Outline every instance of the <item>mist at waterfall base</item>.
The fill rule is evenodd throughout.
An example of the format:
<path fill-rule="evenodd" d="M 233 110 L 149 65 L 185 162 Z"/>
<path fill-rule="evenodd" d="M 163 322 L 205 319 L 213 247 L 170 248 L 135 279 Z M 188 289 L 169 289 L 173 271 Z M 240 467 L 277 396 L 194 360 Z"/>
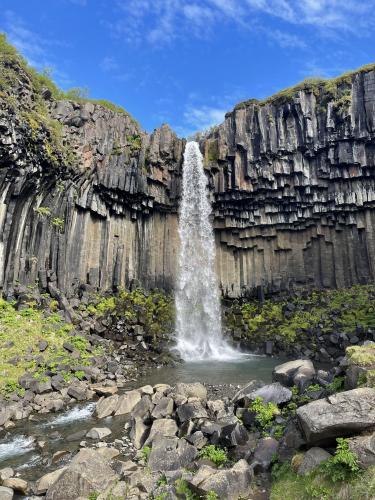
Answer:
<path fill-rule="evenodd" d="M 208 197 L 207 180 L 203 167 L 203 159 L 197 142 L 187 142 L 184 154 L 182 196 L 180 208 L 179 227 L 180 247 L 178 277 L 175 296 L 176 314 L 176 349 L 184 361 L 194 361 L 211 360 L 230 361 L 247 358 L 244 354 L 230 346 L 222 335 L 220 294 L 215 269 L 215 243 L 213 229 L 210 221 L 211 207 Z"/>

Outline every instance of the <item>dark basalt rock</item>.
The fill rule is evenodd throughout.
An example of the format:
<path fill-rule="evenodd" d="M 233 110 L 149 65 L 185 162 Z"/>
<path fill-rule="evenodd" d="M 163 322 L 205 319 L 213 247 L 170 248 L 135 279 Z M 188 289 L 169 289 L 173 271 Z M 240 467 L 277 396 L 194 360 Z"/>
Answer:
<path fill-rule="evenodd" d="M 224 123 L 200 139 L 213 205 L 214 225 L 216 234 L 219 281 L 224 294 L 233 297 L 254 292 L 262 300 L 265 293 L 297 287 L 337 287 L 374 281 L 375 232 L 375 71 L 370 68 L 340 82 L 336 94 L 347 96 L 348 106 L 339 106 L 334 96 L 310 89 L 301 90 L 285 99 L 274 99 L 262 104 L 253 101 L 241 104 L 227 114 Z M 54 296 L 70 321 L 75 320 L 67 300 L 84 290 L 113 289 L 140 284 L 147 288 L 171 289 L 175 280 L 177 259 L 177 211 L 181 188 L 181 170 L 185 140 L 179 139 L 166 124 L 147 135 L 129 116 L 90 102 L 54 101 L 47 89 L 43 94 L 50 116 L 61 124 L 63 139 L 75 157 L 75 162 L 57 154 L 57 161 L 42 147 L 48 135 L 43 126 L 34 133 L 20 115 L 10 110 L 6 100 L 0 99 L 0 243 L 4 257 L 0 267 L 0 286 L 10 298 L 15 282 L 38 284 Z M 35 106 L 28 76 L 20 69 L 20 77 L 11 92 L 27 111 Z M 322 353 L 328 360 L 331 354 L 326 351 Z"/>

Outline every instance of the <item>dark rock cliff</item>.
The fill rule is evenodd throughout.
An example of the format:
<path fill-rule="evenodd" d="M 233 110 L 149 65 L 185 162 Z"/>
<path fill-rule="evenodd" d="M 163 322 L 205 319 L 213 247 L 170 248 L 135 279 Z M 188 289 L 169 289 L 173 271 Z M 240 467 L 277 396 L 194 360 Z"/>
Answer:
<path fill-rule="evenodd" d="M 0 92 L 0 288 L 9 293 L 16 282 L 60 288 L 69 298 L 83 287 L 107 289 L 139 282 L 146 287 L 172 288 L 175 277 L 178 247 L 177 214 L 184 143 L 166 124 L 151 134 L 145 134 L 128 114 L 117 112 L 99 104 L 54 99 L 43 87 L 37 97 L 29 76 L 20 68 L 12 68 L 19 75 L 10 92 Z M 219 127 L 200 139 L 212 196 L 217 247 L 217 266 L 223 293 L 235 297 L 263 284 L 271 292 L 297 285 L 335 287 L 374 280 L 375 241 L 375 70 L 368 68 L 331 83 L 312 82 L 263 102 L 248 101 L 237 106 Z"/>

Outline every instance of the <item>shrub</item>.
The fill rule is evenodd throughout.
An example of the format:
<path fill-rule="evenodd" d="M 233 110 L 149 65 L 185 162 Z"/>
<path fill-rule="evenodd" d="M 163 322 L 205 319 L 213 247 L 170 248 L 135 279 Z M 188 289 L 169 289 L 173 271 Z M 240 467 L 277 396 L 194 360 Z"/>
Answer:
<path fill-rule="evenodd" d="M 257 414 L 255 418 L 261 428 L 264 429 L 270 426 L 273 422 L 276 415 L 280 414 L 280 411 L 276 404 L 270 402 L 268 403 L 263 403 L 263 398 L 257 396 L 254 401 L 250 405 L 249 409 Z"/>
<path fill-rule="evenodd" d="M 217 466 L 218 466 L 222 465 L 228 461 L 227 452 L 223 449 L 219 448 L 214 445 L 207 445 L 200 450 L 199 455 L 200 458 L 205 458 L 211 461 L 212 462 Z"/>
<path fill-rule="evenodd" d="M 342 438 L 337 438 L 337 447 L 334 456 L 329 459 L 320 465 L 320 470 L 334 482 L 341 481 L 348 481 L 354 479 L 359 474 L 360 470 L 358 463 L 358 458 L 354 452 L 350 450 L 347 439 Z"/>
<path fill-rule="evenodd" d="M 146 464 L 148 461 L 148 459 L 151 452 L 151 447 L 147 446 L 144 446 L 141 450 L 141 454 L 144 461 Z"/>

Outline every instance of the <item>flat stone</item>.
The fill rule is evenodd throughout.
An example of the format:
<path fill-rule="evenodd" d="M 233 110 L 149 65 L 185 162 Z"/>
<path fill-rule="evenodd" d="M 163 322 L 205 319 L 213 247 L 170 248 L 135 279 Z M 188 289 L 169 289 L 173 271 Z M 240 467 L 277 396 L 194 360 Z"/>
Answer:
<path fill-rule="evenodd" d="M 199 383 L 177 383 L 174 392 L 183 396 L 187 398 L 194 397 L 205 400 L 207 399 L 207 390 L 203 384 Z"/>
<path fill-rule="evenodd" d="M 104 398 L 104 397 L 100 399 L 97 403 L 95 411 L 96 416 L 99 418 L 104 418 L 113 414 L 116 410 L 118 406 L 119 397 L 116 393 L 115 395 Z"/>
<path fill-rule="evenodd" d="M 316 443 L 327 440 L 360 432 L 375 427 L 375 389 L 369 388 L 358 388 L 354 390 L 338 393 L 325 399 L 314 401 L 297 409 L 297 415 L 301 426 L 306 438 L 309 443 Z"/>
<path fill-rule="evenodd" d="M 28 482 L 20 478 L 12 477 L 14 478 L 9 478 L 4 480 L 2 484 L 5 487 L 10 488 L 23 494 L 26 494 L 28 487 Z"/>
<path fill-rule="evenodd" d="M 13 489 L 7 487 L 1 486 L 0 487 L 0 499 L 3 500 L 12 500 L 14 496 L 14 492 Z"/>
<path fill-rule="evenodd" d="M 38 495 L 44 495 L 52 484 L 55 483 L 60 476 L 66 469 L 66 467 L 64 467 L 51 472 L 44 475 L 38 480 L 36 484 L 35 493 Z"/>
<path fill-rule="evenodd" d="M 175 421 L 171 419 L 158 419 L 153 422 L 150 432 L 149 436 L 146 441 L 144 445 L 150 445 L 157 434 L 164 437 L 175 437 L 178 431 L 178 427 Z"/>
<path fill-rule="evenodd" d="M 105 427 L 101 428 L 96 427 L 98 428 L 93 428 L 89 431 L 87 432 L 86 437 L 91 439 L 100 440 L 108 436 L 112 433 L 110 429 Z"/>

